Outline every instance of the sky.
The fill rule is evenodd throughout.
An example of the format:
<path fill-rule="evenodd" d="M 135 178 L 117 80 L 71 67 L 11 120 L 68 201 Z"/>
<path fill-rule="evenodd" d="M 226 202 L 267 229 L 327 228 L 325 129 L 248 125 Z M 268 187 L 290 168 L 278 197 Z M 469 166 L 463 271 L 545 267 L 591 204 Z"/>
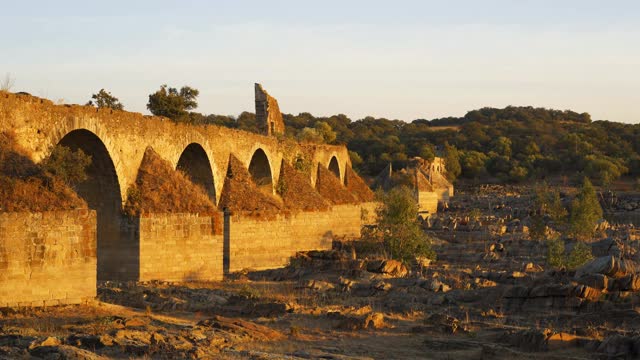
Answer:
<path fill-rule="evenodd" d="M 253 84 L 258 81 L 278 100 L 283 113 L 309 112 L 319 117 L 342 113 L 355 120 L 369 115 L 407 121 L 464 115 L 467 111 L 487 106 L 502 107 L 510 105 L 535 106 L 590 113 L 593 119 L 640 124 L 640 1 L 546 0 L 391 1 L 361 0 L 180 1 L 156 0 L 66 1 L 0 1 L 0 22 L 5 25 L 0 35 L 0 77 L 8 73 L 16 82 L 12 89 L 67 103 L 85 103 L 103 87 L 121 100 L 127 110 L 145 113 L 148 96 L 164 84 L 178 88 L 186 84 L 200 90 L 198 111 L 207 114 L 237 115 L 243 111 L 254 111 Z"/>

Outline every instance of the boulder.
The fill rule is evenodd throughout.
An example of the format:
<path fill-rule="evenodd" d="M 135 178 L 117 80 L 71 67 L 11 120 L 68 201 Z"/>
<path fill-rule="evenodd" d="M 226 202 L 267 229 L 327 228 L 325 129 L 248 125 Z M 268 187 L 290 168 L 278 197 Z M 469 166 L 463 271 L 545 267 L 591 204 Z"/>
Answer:
<path fill-rule="evenodd" d="M 371 261 L 367 263 L 367 271 L 385 274 L 393 276 L 401 277 L 405 276 L 408 272 L 406 266 L 399 261 L 390 259 L 391 260 L 377 260 Z"/>
<path fill-rule="evenodd" d="M 613 280 L 610 286 L 609 290 L 616 291 L 640 291 L 640 276 L 635 275 L 631 274 L 621 278 Z"/>
<path fill-rule="evenodd" d="M 58 359 L 81 360 L 95 360 L 108 359 L 92 352 L 67 345 L 59 345 L 57 346 L 42 346 L 36 347 L 30 350 L 30 355 L 36 358 L 49 359 Z"/>
<path fill-rule="evenodd" d="M 618 258 L 610 255 L 597 258 L 580 267 L 576 272 L 576 278 L 579 278 L 587 274 L 601 274 L 615 278 L 620 278 L 635 271 L 636 266 L 632 261 Z"/>
<path fill-rule="evenodd" d="M 379 329 L 385 327 L 384 314 L 372 312 L 364 316 L 352 314 L 330 313 L 328 314 L 329 316 L 340 320 L 336 328 L 344 330 L 355 331 L 365 329 Z"/>
<path fill-rule="evenodd" d="M 599 290 L 605 290 L 609 288 L 609 279 L 606 275 L 595 273 L 597 274 L 585 274 L 576 280 L 580 283 Z"/>
<path fill-rule="evenodd" d="M 55 337 L 47 337 L 45 340 L 41 341 L 35 341 L 30 345 L 30 349 L 41 346 L 45 346 L 52 347 L 61 345 L 61 340 Z"/>
<path fill-rule="evenodd" d="M 334 289 L 334 285 L 325 281 L 319 280 L 310 280 L 305 283 L 302 287 L 322 292 L 327 291 Z"/>
<path fill-rule="evenodd" d="M 640 338 L 637 337 L 633 338 L 616 334 L 603 340 L 597 350 L 597 352 L 602 354 L 610 358 L 636 358 L 640 353 Z"/>
<path fill-rule="evenodd" d="M 552 331 L 549 329 L 529 329 L 527 330 L 523 330 L 505 333 L 503 337 L 503 341 L 523 351 L 530 352 L 540 352 L 548 350 L 548 339 L 552 336 Z"/>

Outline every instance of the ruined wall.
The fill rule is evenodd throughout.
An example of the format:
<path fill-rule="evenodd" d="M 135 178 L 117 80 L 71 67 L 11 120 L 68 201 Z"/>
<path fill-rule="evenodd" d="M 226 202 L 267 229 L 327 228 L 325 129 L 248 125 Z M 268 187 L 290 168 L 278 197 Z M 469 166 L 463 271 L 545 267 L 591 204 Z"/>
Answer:
<path fill-rule="evenodd" d="M 88 210 L 74 210 L 39 213 L 0 213 L 0 307 L 31 306 L 44 306 L 79 303 L 96 296 L 96 213 Z"/>
<path fill-rule="evenodd" d="M 256 83 L 255 86 L 255 98 L 256 120 L 262 134 L 269 136 L 285 133 L 285 125 L 277 100 L 268 94 L 266 90 L 264 90 L 260 84 Z"/>
<path fill-rule="evenodd" d="M 419 208 L 419 212 L 422 214 L 426 213 L 431 214 L 436 214 L 438 206 L 439 196 L 437 192 L 430 192 L 420 191 L 418 193 L 417 200 Z"/>
<path fill-rule="evenodd" d="M 228 272 L 235 272 L 246 268 L 261 269 L 279 267 L 287 264 L 290 257 L 298 251 L 321 249 L 331 249 L 333 237 L 359 238 L 362 222 L 362 205 L 335 205 L 329 211 L 317 212 L 301 212 L 287 215 L 281 214 L 264 214 L 260 215 L 236 213 L 228 216 L 225 220 L 225 241 L 229 244 L 228 257 Z"/>

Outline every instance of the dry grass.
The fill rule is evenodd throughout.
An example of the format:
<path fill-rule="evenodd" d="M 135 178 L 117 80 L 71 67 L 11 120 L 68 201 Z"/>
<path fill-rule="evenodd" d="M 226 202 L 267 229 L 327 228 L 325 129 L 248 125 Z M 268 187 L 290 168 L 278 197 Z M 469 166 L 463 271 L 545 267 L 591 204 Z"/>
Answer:
<path fill-rule="evenodd" d="M 328 210 L 329 204 L 311 185 L 310 180 L 307 175 L 297 170 L 292 166 L 283 161 L 282 163 L 278 187 L 277 189 L 284 202 L 286 208 L 294 210 L 312 211 L 319 210 Z"/>
<path fill-rule="evenodd" d="M 135 184 L 129 189 L 124 211 L 131 216 L 137 216 L 150 213 L 187 213 L 211 215 L 217 210 L 202 187 L 191 182 L 187 176 L 181 172 L 173 169 L 169 162 L 163 159 L 152 149 L 148 148 L 145 153 Z"/>
<path fill-rule="evenodd" d="M 316 190 L 326 199 L 333 204 L 350 204 L 359 203 L 358 199 L 343 186 L 340 181 L 332 172 L 320 165 L 319 164 L 318 169 L 316 185 Z"/>
<path fill-rule="evenodd" d="M 375 195 L 373 192 L 360 176 L 347 165 L 345 175 L 345 185 L 348 191 L 354 195 L 357 199 L 363 202 L 370 202 L 375 199 Z"/>
<path fill-rule="evenodd" d="M 87 204 L 67 185 L 60 179 L 46 172 L 28 157 L 28 152 L 17 144 L 14 133 L 3 131 L 0 135 L 0 212 L 43 211 L 68 210 L 82 208 L 87 208 Z"/>
<path fill-rule="evenodd" d="M 222 209 L 226 208 L 232 211 L 277 211 L 282 209 L 282 203 L 275 197 L 260 190 L 253 181 L 249 172 L 240 160 L 231 154 L 229 161 L 227 174 L 218 206 Z"/>

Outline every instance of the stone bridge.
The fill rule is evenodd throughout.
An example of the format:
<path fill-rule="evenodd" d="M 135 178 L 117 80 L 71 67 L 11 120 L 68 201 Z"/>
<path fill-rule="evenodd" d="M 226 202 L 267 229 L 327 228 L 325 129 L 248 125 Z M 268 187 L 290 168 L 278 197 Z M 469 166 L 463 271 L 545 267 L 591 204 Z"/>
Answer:
<path fill-rule="evenodd" d="M 345 168 L 350 165 L 348 152 L 345 146 L 315 145 L 304 145 L 282 137 L 268 136 L 212 125 L 201 126 L 174 122 L 168 119 L 128 112 L 74 105 L 54 105 L 51 101 L 25 95 L 0 93 L 0 131 L 10 130 L 14 131 L 20 144 L 31 152 L 32 159 L 37 162 L 46 157 L 55 145 L 60 144 L 82 150 L 93 157 L 95 164 L 93 171 L 99 171 L 102 182 L 96 190 L 103 196 L 113 196 L 121 203 L 125 202 L 127 190 L 135 181 L 145 150 L 150 147 L 175 167 L 184 171 L 196 182 L 204 186 L 216 205 L 219 200 L 227 169 L 229 158 L 232 154 L 242 161 L 254 177 L 267 178 L 273 192 L 278 181 L 282 160 L 292 162 L 300 158 L 329 168 L 344 181 Z M 316 167 L 311 165 L 309 172 L 311 182 L 315 185 Z"/>
<path fill-rule="evenodd" d="M 257 120 L 264 119 L 264 135 L 216 126 L 205 126 L 177 123 L 165 118 L 79 105 L 57 105 L 50 101 L 24 94 L 0 93 L 0 131 L 14 131 L 19 144 L 26 149 L 35 162 L 41 161 L 59 144 L 75 149 L 80 149 L 92 157 L 87 180 L 76 186 L 76 191 L 96 213 L 97 265 L 97 279 L 181 279 L 186 272 L 196 269 L 205 269 L 201 278 L 219 278 L 223 268 L 222 255 L 224 251 L 228 271 L 242 267 L 272 266 L 282 264 L 294 251 L 330 246 L 321 235 L 332 231 L 336 234 L 360 234 L 360 205 L 335 207 L 324 215 L 312 214 L 283 218 L 278 222 L 264 222 L 254 225 L 251 219 L 226 219 L 223 228 L 199 236 L 201 225 L 213 229 L 212 221 L 177 217 L 146 219 L 131 220 L 123 216 L 122 208 L 127 199 L 127 192 L 136 180 L 146 149 L 150 147 L 175 168 L 184 171 L 194 182 L 203 186 L 214 204 L 218 205 L 232 154 L 243 163 L 261 190 L 275 194 L 283 161 L 293 164 L 298 161 L 303 161 L 312 185 L 316 183 L 318 166 L 329 168 L 344 185 L 346 168 L 350 166 L 348 151 L 344 146 L 301 144 L 281 135 L 284 125 L 275 100 L 256 85 L 256 100 Z M 230 238 L 231 227 L 237 229 Z M 175 265 L 176 256 L 183 261 Z M 176 270 L 171 273 L 165 271 L 170 267 Z M 40 230 L 45 236 L 55 236 Z"/>

